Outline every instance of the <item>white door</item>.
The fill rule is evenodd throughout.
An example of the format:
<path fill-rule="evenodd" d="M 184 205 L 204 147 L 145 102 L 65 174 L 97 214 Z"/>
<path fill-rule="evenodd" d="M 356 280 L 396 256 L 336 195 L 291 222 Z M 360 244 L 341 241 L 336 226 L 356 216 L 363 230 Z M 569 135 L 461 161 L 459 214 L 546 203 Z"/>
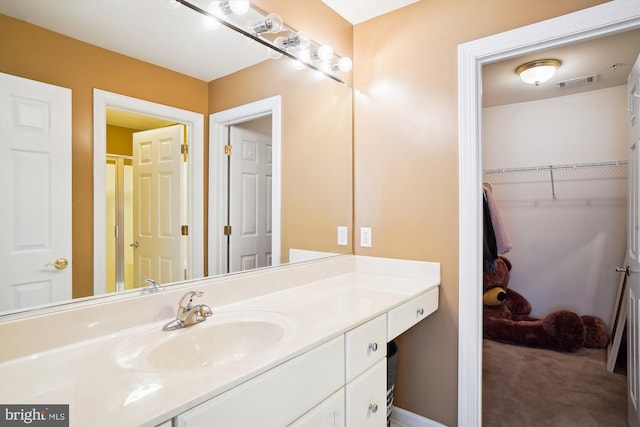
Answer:
<path fill-rule="evenodd" d="M 134 133 L 133 141 L 133 180 L 134 184 L 133 221 L 133 242 L 129 243 L 134 249 L 134 287 L 146 286 L 145 279 L 152 279 L 159 283 L 167 283 L 183 280 L 181 219 L 182 205 L 182 167 L 184 159 L 181 149 L 184 139 L 184 125 L 176 125 L 168 127 Z"/>
<path fill-rule="evenodd" d="M 629 275 L 627 279 L 628 297 L 627 332 L 628 396 L 628 421 L 630 427 L 640 427 L 640 402 L 639 398 L 640 388 L 640 318 L 639 314 L 640 306 L 640 249 L 639 245 L 640 233 L 640 176 L 639 171 L 640 159 L 640 56 L 639 56 L 628 79 L 629 108 L 630 112 L 629 146 L 629 186 L 628 207 L 629 213 L 628 236 L 628 254 L 629 264 L 628 269 Z"/>
<path fill-rule="evenodd" d="M 230 272 L 243 271 L 272 265 L 271 254 L 272 256 L 272 148 L 271 137 L 265 133 L 237 126 L 232 126 L 230 132 L 230 138 L 232 150 L 230 165 L 230 179 L 229 216 L 232 229 L 229 245 Z"/>
<path fill-rule="evenodd" d="M 0 199 L 2 203 L 0 214 L 0 311 L 8 310 L 65 300 L 72 298 L 72 277 L 71 258 L 72 254 L 71 169 L 71 90 L 6 74 L 0 73 Z"/>

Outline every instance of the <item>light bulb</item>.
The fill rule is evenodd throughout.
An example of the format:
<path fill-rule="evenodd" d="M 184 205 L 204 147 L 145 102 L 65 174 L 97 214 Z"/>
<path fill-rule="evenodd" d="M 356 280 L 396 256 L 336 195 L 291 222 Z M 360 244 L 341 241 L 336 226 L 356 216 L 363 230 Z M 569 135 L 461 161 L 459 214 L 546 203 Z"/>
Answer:
<path fill-rule="evenodd" d="M 268 54 L 270 58 L 276 60 L 281 58 L 282 57 L 282 53 L 276 49 L 268 48 Z M 277 38 L 276 40 L 276 45 L 277 43 Z"/>
<path fill-rule="evenodd" d="M 270 13 L 264 20 L 260 21 L 249 28 L 254 34 L 270 33 L 277 33 L 281 31 L 283 26 L 283 22 L 281 17 L 274 13 Z"/>
<path fill-rule="evenodd" d="M 208 29 L 215 29 L 220 27 L 222 25 L 214 17 L 206 15 L 202 15 L 202 20 L 203 26 Z M 219 2 L 215 1 L 207 6 L 207 11 L 211 14 L 216 16 L 220 16 Z"/>
<path fill-rule="evenodd" d="M 311 61 L 311 54 L 309 50 L 302 50 L 298 55 L 298 56 L 302 61 L 309 62 Z"/>
<path fill-rule="evenodd" d="M 211 30 L 219 28 L 221 25 L 216 19 L 212 17 L 207 15 L 203 15 L 202 18 L 202 23 L 204 27 Z"/>
<path fill-rule="evenodd" d="M 234 14 L 237 15 L 243 15 L 247 13 L 250 8 L 250 0 L 225 0 L 220 2 L 219 3 L 219 7 L 223 14 L 226 15 Z"/>
<path fill-rule="evenodd" d="M 352 61 L 350 58 L 346 57 L 342 57 L 337 63 L 332 64 L 332 69 L 335 70 L 339 70 L 343 72 L 347 72 L 351 70 L 353 65 Z"/>
<path fill-rule="evenodd" d="M 326 62 L 330 61 L 333 57 L 334 52 L 332 47 L 328 45 L 323 45 L 319 47 L 317 51 L 317 55 L 319 59 Z"/>
<path fill-rule="evenodd" d="M 296 47 L 302 50 L 307 49 L 310 44 L 310 38 L 306 33 L 302 32 L 298 32 L 292 37 L 277 37 L 274 42 L 277 46 L 286 49 Z"/>
<path fill-rule="evenodd" d="M 308 34 L 304 32 L 298 32 L 295 37 L 295 39 L 297 39 L 296 47 L 300 49 L 307 49 L 310 45 L 311 40 Z"/>

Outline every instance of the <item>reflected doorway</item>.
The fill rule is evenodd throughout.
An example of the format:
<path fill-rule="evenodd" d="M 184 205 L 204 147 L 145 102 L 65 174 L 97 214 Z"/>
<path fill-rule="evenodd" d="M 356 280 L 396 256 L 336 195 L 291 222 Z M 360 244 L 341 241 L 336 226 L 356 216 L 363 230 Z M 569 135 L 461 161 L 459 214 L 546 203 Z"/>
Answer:
<path fill-rule="evenodd" d="M 271 122 L 272 118 L 270 114 L 259 118 L 235 124 L 228 127 L 227 172 L 228 177 L 226 198 L 227 204 L 227 226 L 224 232 L 227 242 L 225 254 L 226 273 L 239 272 L 272 265 L 272 211 L 273 207 L 272 188 L 273 151 Z"/>
<path fill-rule="evenodd" d="M 147 127 L 148 129 L 177 124 L 183 125 L 185 131 L 178 132 L 188 148 L 189 161 L 183 165 L 179 180 L 184 183 L 184 189 L 172 189 L 172 206 L 178 206 L 178 213 L 172 213 L 174 218 L 181 218 L 188 227 L 179 249 L 181 258 L 185 265 L 184 269 L 167 264 L 143 266 L 136 280 L 134 271 L 133 287 L 147 286 L 144 280 L 148 278 L 163 283 L 176 281 L 168 270 L 181 271 L 178 281 L 204 277 L 204 260 L 203 175 L 204 115 L 189 111 L 100 90 L 94 89 L 94 271 L 94 295 L 107 293 L 107 239 L 114 234 L 107 231 L 107 163 L 106 159 L 107 147 L 107 110 L 110 109 L 163 120 L 162 124 Z M 148 150 L 160 149 L 159 155 L 166 157 L 180 158 L 183 154 L 181 145 L 154 142 L 147 145 Z M 155 230 L 162 230 L 167 223 L 157 214 L 158 208 L 149 208 L 148 213 L 140 215 L 148 218 L 148 224 L 154 221 L 162 225 Z M 136 244 L 136 237 L 132 236 L 133 241 L 124 244 Z M 160 194 L 158 188 L 148 190 Z M 132 169 L 132 181 L 137 180 Z M 174 151 L 169 146 L 178 148 L 178 154 Z M 129 126 L 129 128 L 138 130 L 139 126 Z M 181 223 L 178 234 L 182 235 Z M 135 156 L 132 148 L 129 155 Z M 126 171 L 126 156 L 123 167 Z M 167 181 L 179 181 L 173 178 Z M 161 196 L 166 197 L 166 190 Z"/>
<path fill-rule="evenodd" d="M 232 148 L 241 158 L 258 156 L 259 145 L 256 141 L 261 138 L 270 139 L 271 143 L 266 142 L 262 145 L 267 151 L 260 156 L 266 160 L 271 171 L 271 176 L 266 172 L 261 172 L 267 185 L 262 186 L 263 196 L 259 196 L 257 192 L 247 192 L 245 196 L 254 201 L 251 216 L 264 216 L 262 220 L 265 225 L 263 235 L 262 252 L 265 265 L 278 266 L 281 262 L 281 96 L 275 96 L 210 115 L 209 164 L 209 233 L 208 272 L 212 275 L 243 270 L 241 255 L 231 255 L 233 243 L 226 233 L 234 215 L 232 211 L 242 212 L 242 208 L 234 207 L 233 194 L 238 195 L 242 192 L 230 190 L 231 181 L 235 181 L 242 185 L 242 179 L 232 179 L 229 172 L 233 169 L 229 167 L 231 160 L 226 153 L 226 147 L 232 139 L 231 132 L 241 131 L 239 125 L 260 119 L 248 127 L 255 129 L 250 131 L 249 144 L 246 152 L 242 154 L 243 149 L 237 142 L 238 148 Z M 247 256 L 244 260 L 244 269 L 251 267 L 256 257 Z M 257 183 L 259 179 L 248 174 L 247 181 Z M 234 256 L 238 261 L 235 267 L 231 266 Z M 242 197 L 236 196 L 235 200 L 242 205 Z M 270 237 L 270 251 L 265 247 Z M 255 261 L 256 268 L 262 265 Z M 262 197 L 265 201 L 257 202 Z M 250 214 L 245 220 L 251 219 Z"/>

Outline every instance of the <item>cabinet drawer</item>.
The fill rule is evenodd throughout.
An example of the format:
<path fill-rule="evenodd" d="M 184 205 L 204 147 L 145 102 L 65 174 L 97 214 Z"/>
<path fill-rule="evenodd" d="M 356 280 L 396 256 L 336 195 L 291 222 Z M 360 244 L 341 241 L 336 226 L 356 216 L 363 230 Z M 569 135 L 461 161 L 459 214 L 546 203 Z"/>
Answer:
<path fill-rule="evenodd" d="M 438 299 L 439 289 L 436 287 L 414 298 L 400 306 L 388 312 L 388 329 L 387 340 L 391 341 L 399 335 L 434 312 L 438 307 Z"/>
<path fill-rule="evenodd" d="M 386 426 L 386 375 L 387 371 L 386 358 L 384 358 L 367 371 L 346 386 L 346 427 Z"/>
<path fill-rule="evenodd" d="M 345 403 L 344 388 L 341 389 L 329 397 L 294 422 L 289 427 L 345 427 Z"/>
<path fill-rule="evenodd" d="M 367 369 L 386 356 L 386 316 L 382 315 L 350 331 L 345 334 L 346 356 L 346 381 L 349 382 Z"/>
<path fill-rule="evenodd" d="M 219 425 L 227 427 L 240 426 L 280 426 L 287 425 L 343 386 L 344 382 L 344 336 L 340 336 L 324 344 L 276 367 L 176 417 L 176 426 L 187 427 Z"/>

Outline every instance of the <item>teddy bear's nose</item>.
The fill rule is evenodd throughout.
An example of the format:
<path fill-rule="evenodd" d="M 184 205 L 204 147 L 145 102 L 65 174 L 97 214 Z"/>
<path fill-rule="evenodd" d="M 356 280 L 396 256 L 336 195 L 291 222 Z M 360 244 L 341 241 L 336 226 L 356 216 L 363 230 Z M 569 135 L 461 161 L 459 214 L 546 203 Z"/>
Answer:
<path fill-rule="evenodd" d="M 503 301 L 506 299 L 506 292 L 504 291 L 500 291 L 497 295 L 496 297 L 498 301 L 502 302 Z"/>

